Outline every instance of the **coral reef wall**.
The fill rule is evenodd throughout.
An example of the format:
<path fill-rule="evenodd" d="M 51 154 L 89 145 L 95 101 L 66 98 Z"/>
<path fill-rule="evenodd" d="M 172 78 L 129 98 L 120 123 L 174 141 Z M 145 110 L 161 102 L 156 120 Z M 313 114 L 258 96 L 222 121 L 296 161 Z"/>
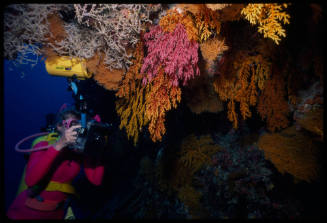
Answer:
<path fill-rule="evenodd" d="M 262 176 L 268 177 L 271 173 L 266 169 L 263 157 L 282 175 L 289 174 L 298 182 L 312 183 L 318 181 L 322 166 L 319 156 L 324 140 L 323 114 L 324 52 L 325 37 L 323 33 L 325 9 L 321 4 L 272 3 L 246 3 L 242 4 L 15 4 L 7 5 L 4 11 L 4 57 L 17 65 L 26 63 L 35 64 L 35 60 L 29 60 L 27 55 L 32 54 L 50 60 L 61 56 L 84 59 L 86 63 L 85 69 L 92 75 L 92 79 L 103 91 L 113 95 L 119 127 L 133 146 L 154 145 L 162 148 L 171 147 L 176 151 L 171 152 L 168 174 L 165 169 L 167 164 L 165 158 L 150 158 L 142 160 L 140 174 L 150 182 L 157 181 L 159 192 L 177 196 L 176 210 L 190 218 L 199 218 L 214 212 L 211 216 L 223 218 L 239 208 L 236 204 L 242 200 L 257 200 L 260 195 L 266 208 L 261 212 L 269 215 L 269 209 L 282 210 L 282 206 L 271 206 L 269 199 L 250 187 L 260 181 L 264 186 L 259 190 L 270 191 L 272 183 Z M 175 146 L 171 146 L 168 126 L 174 118 L 182 123 L 199 120 L 208 114 L 225 118 L 230 127 L 221 122 L 209 123 L 224 131 L 194 135 L 195 123 L 188 123 L 189 129 Z M 223 201 L 221 193 L 229 199 L 231 210 L 204 208 L 203 204 L 218 208 Z M 233 136 L 251 135 L 252 139 L 239 139 L 245 143 L 236 149 L 228 140 L 239 146 Z M 250 163 L 264 168 L 259 170 L 244 167 Z M 248 207 L 249 216 L 259 215 L 252 207 Z M 205 197 L 214 191 L 217 199 Z M 106 107 L 110 102 L 100 101 L 101 106 Z M 145 214 L 153 217 L 153 208 Z M 209 188 L 209 181 L 218 187 Z M 229 182 L 227 187 L 222 186 L 224 180 Z M 237 163 L 245 166 L 237 170 Z M 143 193 L 144 198 L 151 193 Z"/>
<path fill-rule="evenodd" d="M 292 22 L 292 4 L 265 3 L 267 4 L 174 4 L 170 5 L 158 4 L 79 4 L 69 5 L 37 4 L 13 4 L 7 6 L 4 15 L 4 56 L 19 63 L 26 63 L 26 55 L 30 53 L 40 55 L 49 60 L 55 56 L 77 57 L 86 59 L 88 72 L 92 73 L 95 81 L 107 90 L 120 92 L 116 97 L 123 97 L 128 82 L 136 95 L 142 96 L 147 101 L 145 106 L 136 106 L 132 113 L 140 113 L 143 108 L 149 122 L 143 122 L 143 116 L 136 116 L 134 121 L 127 114 L 122 119 L 122 127 L 128 123 L 148 123 L 151 136 L 154 142 L 160 141 L 165 133 L 165 115 L 170 109 L 170 102 L 177 109 L 180 99 L 185 99 L 192 112 L 199 114 L 203 112 L 222 112 L 225 105 L 229 120 L 237 130 L 240 120 L 250 119 L 254 112 L 258 112 L 267 125 L 267 129 L 273 132 L 288 127 L 290 123 L 290 104 L 296 104 L 298 87 L 295 80 L 296 72 L 302 72 L 294 66 L 295 62 L 286 49 L 287 35 L 287 28 Z M 314 72 L 322 82 L 323 65 L 321 52 L 312 41 L 313 49 L 299 59 L 303 68 L 314 67 Z M 321 18 L 321 7 L 316 4 L 311 4 L 312 16 L 312 24 L 319 25 Z M 138 135 L 140 131 L 139 124 L 134 124 L 127 130 L 129 136 Z M 162 108 L 152 108 L 153 96 L 158 100 L 165 100 L 167 104 Z M 161 85 L 159 94 L 157 75 L 163 80 L 169 80 L 169 84 Z M 142 80 L 142 85 L 149 90 L 145 96 L 145 88 L 141 87 L 137 80 Z M 130 79 L 130 73 L 137 73 L 137 77 Z M 308 56 L 313 56 L 314 60 L 309 64 Z M 172 93 L 178 95 L 177 100 L 173 99 Z M 319 127 L 313 131 L 323 131 Z M 167 90 L 173 85 L 173 91 Z M 136 103 L 130 100 L 124 103 Z M 138 136 L 133 140 L 136 144 Z M 117 110 L 120 116 L 122 111 Z"/>

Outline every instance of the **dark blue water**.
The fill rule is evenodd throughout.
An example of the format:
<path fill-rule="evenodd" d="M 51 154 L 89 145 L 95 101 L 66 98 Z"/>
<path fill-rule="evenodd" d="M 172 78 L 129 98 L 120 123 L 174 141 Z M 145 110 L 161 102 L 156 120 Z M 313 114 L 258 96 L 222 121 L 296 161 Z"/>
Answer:
<path fill-rule="evenodd" d="M 44 61 L 39 59 L 38 63 L 32 68 L 30 64 L 26 65 L 13 66 L 12 61 L 4 60 L 4 80 L 3 84 L 4 90 L 4 147 L 5 145 L 4 159 L 5 167 L 4 165 L 5 205 L 6 211 L 15 197 L 26 162 L 22 153 L 18 153 L 14 149 L 16 143 L 23 138 L 32 134 L 40 132 L 40 128 L 46 126 L 46 115 L 50 113 L 56 113 L 63 103 L 73 103 L 72 92 L 67 90 L 68 86 L 66 78 L 49 75 L 46 71 Z M 27 148 L 30 144 L 22 144 L 22 148 Z"/>

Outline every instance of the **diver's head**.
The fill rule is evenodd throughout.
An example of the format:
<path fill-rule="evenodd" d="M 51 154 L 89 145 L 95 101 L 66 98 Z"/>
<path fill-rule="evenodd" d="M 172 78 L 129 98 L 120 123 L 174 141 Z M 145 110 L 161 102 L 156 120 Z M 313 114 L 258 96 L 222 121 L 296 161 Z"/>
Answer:
<path fill-rule="evenodd" d="M 79 112 L 74 108 L 66 108 L 58 113 L 57 116 L 56 123 L 56 127 L 60 134 L 61 134 L 66 127 L 66 129 L 72 126 L 77 125 L 80 121 L 81 116 Z"/>

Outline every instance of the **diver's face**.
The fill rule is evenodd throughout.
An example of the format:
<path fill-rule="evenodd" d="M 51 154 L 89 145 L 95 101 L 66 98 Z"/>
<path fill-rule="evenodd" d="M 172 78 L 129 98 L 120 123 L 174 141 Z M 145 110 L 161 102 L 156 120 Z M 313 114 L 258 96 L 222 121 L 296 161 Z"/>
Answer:
<path fill-rule="evenodd" d="M 66 118 L 62 120 L 62 123 L 58 124 L 57 127 L 58 131 L 62 134 L 64 131 L 64 130 L 76 125 L 79 124 L 79 119 L 75 116 L 71 114 L 69 114 L 65 117 Z"/>
<path fill-rule="evenodd" d="M 65 128 L 66 129 L 71 128 L 69 127 L 75 126 L 79 124 L 79 120 L 74 116 L 72 115 L 70 116 L 69 116 L 65 119 L 62 121 L 62 123 Z"/>

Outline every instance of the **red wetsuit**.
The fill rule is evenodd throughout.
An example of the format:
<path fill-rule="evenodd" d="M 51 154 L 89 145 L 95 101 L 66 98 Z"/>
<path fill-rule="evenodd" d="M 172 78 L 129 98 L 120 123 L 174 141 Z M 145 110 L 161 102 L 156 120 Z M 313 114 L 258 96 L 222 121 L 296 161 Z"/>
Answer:
<path fill-rule="evenodd" d="M 60 151 L 55 150 L 52 146 L 48 149 L 37 151 L 31 153 L 26 169 L 25 181 L 28 187 L 34 186 L 46 177 L 53 181 L 61 183 L 70 183 L 77 176 L 80 171 L 82 162 L 84 165 L 84 171 L 86 176 L 91 183 L 95 185 L 100 185 L 102 181 L 104 170 L 104 165 L 96 165 L 92 163 L 94 160 L 88 160 L 86 156 L 83 161 L 81 156 L 66 148 L 64 148 Z M 7 214 L 8 218 L 13 219 L 64 219 L 65 210 L 61 208 L 51 211 L 44 211 L 36 210 L 26 206 L 25 203 L 28 196 L 28 190 L 25 190 L 18 195 L 9 208 Z M 56 201 L 60 202 L 67 198 L 68 194 L 60 191 L 41 191 L 40 196 L 46 200 Z M 33 146 L 36 148 L 48 145 L 48 141 L 42 141 Z"/>

